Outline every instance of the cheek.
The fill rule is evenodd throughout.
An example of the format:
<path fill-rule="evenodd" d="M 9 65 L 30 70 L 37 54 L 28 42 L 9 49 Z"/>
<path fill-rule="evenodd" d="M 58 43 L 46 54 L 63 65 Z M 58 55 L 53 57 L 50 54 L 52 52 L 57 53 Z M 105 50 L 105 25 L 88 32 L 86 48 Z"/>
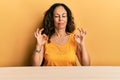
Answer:
<path fill-rule="evenodd" d="M 66 21 L 67 23 L 68 18 L 67 17 L 63 19 L 65 23 Z"/>
<path fill-rule="evenodd" d="M 66 19 L 64 21 L 67 25 L 68 20 Z"/>
<path fill-rule="evenodd" d="M 56 17 L 54 20 L 55 25 L 58 21 L 59 21 Z"/>
<path fill-rule="evenodd" d="M 57 26 L 58 20 L 56 19 L 54 19 L 54 26 Z"/>

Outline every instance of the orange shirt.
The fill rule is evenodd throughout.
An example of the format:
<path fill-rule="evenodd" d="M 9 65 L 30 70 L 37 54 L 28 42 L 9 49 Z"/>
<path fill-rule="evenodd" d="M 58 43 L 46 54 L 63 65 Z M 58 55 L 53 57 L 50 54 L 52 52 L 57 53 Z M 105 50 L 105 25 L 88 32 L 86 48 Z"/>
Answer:
<path fill-rule="evenodd" d="M 45 49 L 44 60 L 45 60 L 43 65 L 46 66 L 76 66 L 80 65 L 80 64 L 76 55 L 76 45 L 74 39 L 74 35 L 72 34 L 70 34 L 68 41 L 63 45 L 59 45 L 51 41 L 50 43 L 46 43 L 45 45 Z"/>

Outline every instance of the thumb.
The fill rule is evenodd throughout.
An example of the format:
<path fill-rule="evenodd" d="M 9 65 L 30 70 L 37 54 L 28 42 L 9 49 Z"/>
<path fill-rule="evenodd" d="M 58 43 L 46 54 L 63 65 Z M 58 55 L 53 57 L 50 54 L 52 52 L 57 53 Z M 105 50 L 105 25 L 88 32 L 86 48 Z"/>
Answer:
<path fill-rule="evenodd" d="M 43 34 L 43 38 L 46 40 L 48 40 L 48 36 L 45 34 Z"/>

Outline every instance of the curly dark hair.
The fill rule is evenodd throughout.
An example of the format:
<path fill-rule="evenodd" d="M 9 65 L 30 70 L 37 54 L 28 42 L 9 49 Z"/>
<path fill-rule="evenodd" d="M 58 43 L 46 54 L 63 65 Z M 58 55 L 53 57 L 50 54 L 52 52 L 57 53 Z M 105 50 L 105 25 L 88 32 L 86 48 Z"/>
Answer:
<path fill-rule="evenodd" d="M 75 29 L 74 18 L 73 18 L 71 10 L 64 4 L 62 3 L 56 3 L 52 5 L 45 13 L 45 15 L 43 19 L 42 23 L 41 27 L 42 26 L 41 28 L 45 28 L 44 29 L 42 33 L 43 35 L 43 33 L 47 35 L 48 37 L 48 44 L 50 41 L 51 36 L 55 33 L 54 21 L 53 17 L 53 13 L 56 7 L 60 6 L 64 7 L 65 11 L 66 9 L 67 15 L 67 21 L 66 30 L 64 30 L 68 33 L 72 33 Z"/>

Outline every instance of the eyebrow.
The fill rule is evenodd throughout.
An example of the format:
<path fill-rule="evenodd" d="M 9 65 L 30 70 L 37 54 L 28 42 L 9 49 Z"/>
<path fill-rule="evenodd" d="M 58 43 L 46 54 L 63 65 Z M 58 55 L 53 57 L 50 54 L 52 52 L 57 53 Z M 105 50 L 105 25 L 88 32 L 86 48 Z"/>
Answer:
<path fill-rule="evenodd" d="M 54 14 L 57 15 L 59 15 L 59 13 Z M 66 14 L 68 13 L 64 13 L 62 15 Z"/>

